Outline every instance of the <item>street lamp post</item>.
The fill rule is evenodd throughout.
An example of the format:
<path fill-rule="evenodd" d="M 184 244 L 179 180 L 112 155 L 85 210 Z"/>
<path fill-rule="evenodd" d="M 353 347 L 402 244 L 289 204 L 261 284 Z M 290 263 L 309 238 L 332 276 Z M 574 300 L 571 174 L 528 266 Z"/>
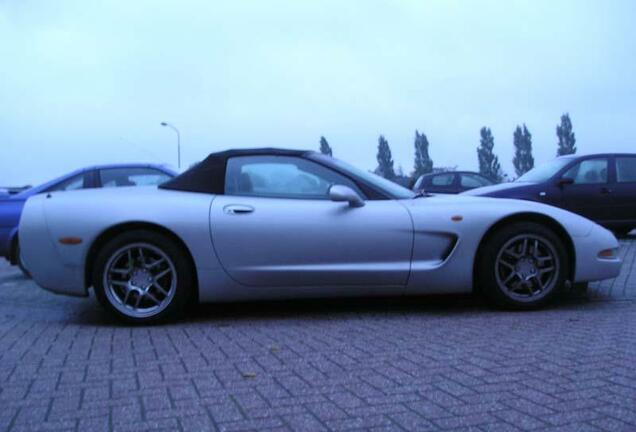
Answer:
<path fill-rule="evenodd" d="M 177 136 L 178 157 L 178 169 L 180 170 L 181 161 L 180 150 L 180 133 L 178 129 L 173 125 L 169 123 L 165 122 L 161 122 L 161 126 L 168 127 L 175 131 Z"/>

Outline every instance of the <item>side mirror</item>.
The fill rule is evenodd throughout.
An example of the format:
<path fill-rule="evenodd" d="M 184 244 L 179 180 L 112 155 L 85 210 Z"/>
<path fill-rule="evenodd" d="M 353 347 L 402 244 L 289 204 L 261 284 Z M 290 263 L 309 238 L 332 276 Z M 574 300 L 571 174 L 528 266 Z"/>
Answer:
<path fill-rule="evenodd" d="M 563 177 L 558 180 L 557 181 L 557 185 L 560 187 L 562 187 L 566 185 L 570 185 L 574 183 L 574 179 L 572 178 L 567 177 Z"/>
<path fill-rule="evenodd" d="M 351 207 L 361 207 L 365 205 L 364 201 L 356 191 L 347 186 L 341 185 L 335 185 L 331 186 L 328 193 L 331 200 L 337 202 L 348 202 Z"/>

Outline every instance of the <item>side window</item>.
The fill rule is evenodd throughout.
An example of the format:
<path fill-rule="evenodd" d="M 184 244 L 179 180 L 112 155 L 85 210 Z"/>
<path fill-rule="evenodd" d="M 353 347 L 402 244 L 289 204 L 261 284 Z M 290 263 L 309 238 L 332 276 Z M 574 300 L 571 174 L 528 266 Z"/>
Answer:
<path fill-rule="evenodd" d="M 100 175 L 101 183 L 104 188 L 128 186 L 135 186 L 158 185 L 172 178 L 167 174 L 161 171 L 151 168 L 113 168 L 111 169 L 100 169 Z"/>
<path fill-rule="evenodd" d="M 453 183 L 455 175 L 454 173 L 449 173 L 447 174 L 443 174 L 437 175 L 432 177 L 431 182 L 432 185 L 437 186 L 449 186 Z"/>
<path fill-rule="evenodd" d="M 492 182 L 480 176 L 472 174 L 462 174 L 460 177 L 461 186 L 468 188 L 475 188 L 492 185 Z"/>
<path fill-rule="evenodd" d="M 82 173 L 69 178 L 47 189 L 47 192 L 62 191 L 69 191 L 83 189 L 88 187 L 89 181 L 89 174 L 85 173 Z"/>
<path fill-rule="evenodd" d="M 636 157 L 616 157 L 616 174 L 617 182 L 621 183 L 625 183 L 636 182 Z"/>
<path fill-rule="evenodd" d="M 574 184 L 602 184 L 607 182 L 608 164 L 607 159 L 587 159 L 575 165 L 562 176 L 566 178 L 571 178 L 574 180 Z"/>
<path fill-rule="evenodd" d="M 328 199 L 328 189 L 335 184 L 344 185 L 350 187 L 364 197 L 364 196 L 354 182 L 332 170 L 310 161 L 296 157 L 280 156 L 242 156 L 230 158 L 227 163 L 225 182 L 225 195 L 240 195 L 285 198 L 316 199 Z"/>

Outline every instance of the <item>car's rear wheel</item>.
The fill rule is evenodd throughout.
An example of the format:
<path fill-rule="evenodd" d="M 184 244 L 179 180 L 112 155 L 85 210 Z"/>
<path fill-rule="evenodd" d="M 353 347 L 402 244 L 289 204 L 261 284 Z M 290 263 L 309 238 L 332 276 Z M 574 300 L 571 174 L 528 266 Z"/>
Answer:
<path fill-rule="evenodd" d="M 564 285 L 569 273 L 569 263 L 566 249 L 561 239 L 550 229 L 540 224 L 529 222 L 527 223 L 516 223 L 505 226 L 494 233 L 483 245 L 479 255 L 477 283 L 482 292 L 497 306 L 516 309 L 533 309 L 543 306 L 552 300 L 554 296 Z"/>
<path fill-rule="evenodd" d="M 192 295 L 194 288 L 191 266 L 185 252 L 169 237 L 163 234 L 147 230 L 136 230 L 121 234 L 110 240 L 99 252 L 94 265 L 93 284 L 97 298 L 104 307 L 115 316 L 132 323 L 153 323 L 177 318 L 182 315 Z"/>

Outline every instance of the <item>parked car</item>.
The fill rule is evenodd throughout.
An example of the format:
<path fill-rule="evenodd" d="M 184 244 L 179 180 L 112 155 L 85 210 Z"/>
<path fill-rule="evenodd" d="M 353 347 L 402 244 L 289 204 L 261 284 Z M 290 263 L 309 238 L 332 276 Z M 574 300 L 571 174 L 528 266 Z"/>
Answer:
<path fill-rule="evenodd" d="M 470 195 L 521 199 L 550 204 L 579 214 L 613 230 L 618 235 L 624 235 L 636 227 L 636 154 L 594 154 L 583 156 L 570 155 L 557 158 L 547 163 L 534 168 L 513 182 L 472 190 L 465 193 Z"/>
<path fill-rule="evenodd" d="M 254 149 L 229 151 L 213 154 L 195 167 L 158 187 L 129 188 L 117 193 L 111 190 L 88 190 L 31 197 L 26 204 L 20 224 L 20 239 L 26 264 L 41 287 L 62 294 L 86 296 L 91 285 L 102 306 L 121 319 L 137 323 L 153 322 L 181 315 L 190 302 L 305 297 L 391 295 L 470 292 L 476 286 L 498 305 L 526 310 L 546 304 L 565 283 L 614 278 L 619 272 L 618 242 L 610 232 L 587 219 L 555 207 L 522 201 L 448 195 L 429 196 L 415 193 L 378 176 L 322 154 L 300 150 Z"/>
<path fill-rule="evenodd" d="M 456 194 L 476 188 L 493 185 L 495 182 L 478 173 L 466 171 L 457 171 L 455 172 L 449 172 L 425 174 L 419 177 L 416 181 L 412 189 L 416 192 L 438 193 L 451 194 Z"/>
<path fill-rule="evenodd" d="M 19 265 L 22 271 L 28 276 L 28 272 L 20 258 L 20 248 L 18 232 L 18 225 L 24 204 L 28 198 L 37 194 L 95 188 L 108 188 L 112 187 L 159 184 L 175 176 L 176 172 L 162 165 L 144 164 L 116 164 L 110 165 L 96 166 L 80 169 L 50 181 L 15 194 L 8 194 L 0 195 L 0 256 L 5 258 L 15 265 Z"/>
<path fill-rule="evenodd" d="M 0 193 L 5 193 L 11 195 L 13 195 L 21 192 L 30 188 L 32 187 L 30 186 L 21 186 L 17 187 L 13 186 L 15 187 L 0 187 Z"/>

